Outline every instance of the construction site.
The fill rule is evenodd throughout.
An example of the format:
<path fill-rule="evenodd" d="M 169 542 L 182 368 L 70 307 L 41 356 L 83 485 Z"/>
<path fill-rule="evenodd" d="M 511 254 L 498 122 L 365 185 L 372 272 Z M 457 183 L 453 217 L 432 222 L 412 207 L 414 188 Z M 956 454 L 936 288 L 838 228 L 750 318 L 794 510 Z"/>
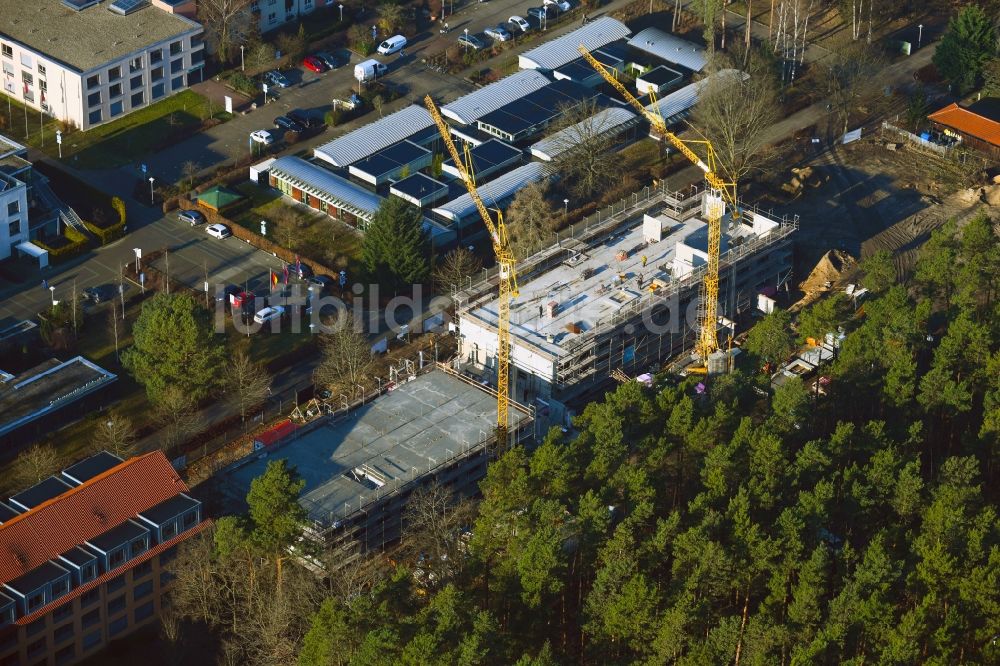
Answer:
<path fill-rule="evenodd" d="M 541 419 L 566 426 L 575 409 L 604 390 L 620 372 L 629 377 L 660 370 L 668 359 L 694 350 L 697 331 L 697 304 L 708 263 L 707 248 L 706 201 L 712 196 L 699 189 L 673 193 L 660 186 L 641 207 L 605 221 L 518 263 L 520 297 L 511 304 L 511 397 L 517 401 L 535 406 Z M 793 236 L 799 221 L 744 206 L 737 218 L 729 213 L 722 218 L 719 278 L 719 340 L 737 333 L 734 322 L 756 307 L 759 293 L 774 293 L 783 288 L 791 277 Z M 493 292 L 463 302 L 458 313 L 460 367 L 494 385 L 497 356 L 498 297 Z"/>

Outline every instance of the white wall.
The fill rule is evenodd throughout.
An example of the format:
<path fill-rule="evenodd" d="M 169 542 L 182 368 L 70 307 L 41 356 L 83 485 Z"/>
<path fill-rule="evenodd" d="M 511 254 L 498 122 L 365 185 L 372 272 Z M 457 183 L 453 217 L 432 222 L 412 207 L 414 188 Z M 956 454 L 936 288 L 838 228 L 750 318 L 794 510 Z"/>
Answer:
<path fill-rule="evenodd" d="M 478 365 L 493 368 L 496 362 L 497 336 L 495 330 L 482 326 L 474 319 L 464 316 L 460 319 L 460 355 L 463 360 L 472 360 Z M 513 338 L 512 363 L 523 371 L 531 374 L 548 383 L 552 383 L 555 378 L 555 364 L 552 359 L 534 351 L 529 347 L 518 343 L 518 338 Z"/>
<path fill-rule="evenodd" d="M 13 247 L 19 243 L 28 240 L 28 219 L 26 191 L 26 187 L 20 183 L 12 187 L 7 181 L 0 180 L 0 186 L 8 188 L 0 191 L 0 259 L 4 259 L 10 256 L 14 252 Z M 9 207 L 12 203 L 16 204 L 17 212 L 10 214 Z M 14 223 L 14 235 L 11 234 L 11 223 Z"/>

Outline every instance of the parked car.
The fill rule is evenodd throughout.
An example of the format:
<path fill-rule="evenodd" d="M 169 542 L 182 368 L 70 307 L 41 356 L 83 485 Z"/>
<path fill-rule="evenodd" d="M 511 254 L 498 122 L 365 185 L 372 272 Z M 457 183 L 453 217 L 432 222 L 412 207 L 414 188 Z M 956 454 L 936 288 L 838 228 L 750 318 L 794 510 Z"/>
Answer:
<path fill-rule="evenodd" d="M 224 239 L 232 235 L 232 233 L 229 227 L 223 224 L 213 224 L 206 227 L 206 233 L 215 238 L 220 239 Z"/>
<path fill-rule="evenodd" d="M 486 42 L 477 35 L 473 34 L 464 35 L 464 34 L 457 39 L 458 43 L 463 46 L 475 50 L 480 50 L 486 48 L 487 46 Z"/>
<path fill-rule="evenodd" d="M 541 24 L 546 21 L 555 17 L 558 12 L 556 7 L 549 5 L 545 5 L 541 7 L 531 7 L 526 12 L 529 18 L 533 18 Z"/>
<path fill-rule="evenodd" d="M 192 227 L 206 222 L 206 218 L 200 211 L 194 210 L 187 210 L 183 209 L 178 212 L 178 219 L 191 225 Z"/>
<path fill-rule="evenodd" d="M 83 299 L 91 302 L 96 305 L 113 299 L 117 292 L 116 288 L 112 284 L 84 288 L 82 292 Z"/>
<path fill-rule="evenodd" d="M 378 53 L 382 55 L 390 55 L 401 51 L 407 44 L 407 39 L 402 35 L 395 35 L 387 39 L 380 44 L 377 49 Z"/>
<path fill-rule="evenodd" d="M 269 306 L 257 312 L 254 317 L 254 322 L 258 324 L 263 324 L 276 319 L 279 319 L 284 316 L 285 310 L 284 306 Z"/>
<path fill-rule="evenodd" d="M 287 113 L 286 117 L 306 128 L 318 127 L 322 125 L 322 120 L 315 116 L 309 115 L 303 111 L 298 110 L 294 110 Z"/>
<path fill-rule="evenodd" d="M 313 55 L 306 55 L 302 62 L 303 67 L 309 70 L 320 74 L 330 68 L 322 60 Z"/>
<path fill-rule="evenodd" d="M 571 4 L 566 0 L 543 0 L 543 5 L 548 6 L 556 6 L 559 10 L 564 12 L 569 10 L 571 8 Z"/>
<path fill-rule="evenodd" d="M 529 31 L 531 27 L 528 21 L 522 17 L 515 14 L 508 19 L 508 24 L 511 28 L 513 32 L 525 33 Z"/>
<path fill-rule="evenodd" d="M 308 284 L 310 288 L 320 292 L 331 288 L 335 284 L 335 280 L 332 277 L 324 275 L 314 275 L 308 279 Z"/>
<path fill-rule="evenodd" d="M 314 53 L 313 56 L 321 61 L 330 69 L 335 69 L 341 65 L 341 61 L 336 56 L 324 51 Z"/>
<path fill-rule="evenodd" d="M 508 30 L 501 25 L 499 25 L 488 28 L 484 31 L 484 34 L 495 41 L 504 42 L 511 40 L 513 36 Z"/>
<path fill-rule="evenodd" d="M 265 73 L 263 77 L 264 82 L 271 86 L 282 88 L 286 88 L 290 85 L 290 81 L 282 74 L 276 70 L 272 70 Z"/>
<path fill-rule="evenodd" d="M 299 133 L 303 132 L 306 128 L 305 126 L 286 116 L 277 116 L 274 121 L 274 125 L 276 129 L 282 129 L 287 131 L 291 131 Z"/>
<path fill-rule="evenodd" d="M 356 80 L 363 83 L 374 79 L 387 73 L 388 66 L 374 59 L 370 59 L 355 65 L 354 74 Z"/>
<path fill-rule="evenodd" d="M 277 139 L 276 135 L 272 132 L 268 130 L 256 130 L 250 134 L 251 140 L 257 143 L 260 143 L 266 146 L 272 145 Z"/>

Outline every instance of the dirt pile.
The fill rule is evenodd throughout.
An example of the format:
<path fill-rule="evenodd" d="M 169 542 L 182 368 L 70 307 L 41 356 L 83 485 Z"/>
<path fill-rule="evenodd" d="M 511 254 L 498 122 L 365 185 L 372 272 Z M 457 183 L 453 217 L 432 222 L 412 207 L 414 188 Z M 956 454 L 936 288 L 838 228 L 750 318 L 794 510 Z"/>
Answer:
<path fill-rule="evenodd" d="M 854 258 L 848 253 L 838 250 L 830 250 L 824 254 L 805 280 L 799 284 L 799 288 L 804 294 L 806 298 L 818 292 L 828 291 L 836 285 L 842 274 L 856 264 Z"/>

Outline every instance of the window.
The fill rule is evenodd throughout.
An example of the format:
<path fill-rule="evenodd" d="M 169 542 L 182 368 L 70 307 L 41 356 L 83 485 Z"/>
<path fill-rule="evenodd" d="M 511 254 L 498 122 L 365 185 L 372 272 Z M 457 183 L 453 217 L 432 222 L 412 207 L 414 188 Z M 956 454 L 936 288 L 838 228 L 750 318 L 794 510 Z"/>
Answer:
<path fill-rule="evenodd" d="M 29 659 L 33 658 L 44 652 L 46 648 L 46 641 L 44 637 L 27 646 L 27 655 Z"/>
<path fill-rule="evenodd" d="M 121 575 L 106 583 L 106 593 L 109 595 L 114 592 L 122 588 L 125 584 L 124 575 Z"/>
<path fill-rule="evenodd" d="M 179 57 L 178 59 L 171 61 L 170 70 L 172 74 L 174 74 L 183 71 L 184 67 L 184 59 Z"/>
<path fill-rule="evenodd" d="M 109 569 L 113 568 L 121 564 L 125 561 L 126 555 L 126 548 L 119 548 L 111 553 L 108 557 Z"/>
<path fill-rule="evenodd" d="M 8 233 L 9 238 L 13 238 L 20 233 L 20 226 L 17 220 L 9 222 L 9 226 Z"/>
<path fill-rule="evenodd" d="M 57 666 L 69 663 L 75 658 L 75 645 L 70 644 L 60 649 L 55 654 L 55 662 Z"/>
<path fill-rule="evenodd" d="M 133 569 L 132 576 L 133 581 L 139 580 L 150 574 L 152 571 L 152 560 L 148 560 Z"/>
<path fill-rule="evenodd" d="M 64 578 L 52 583 L 50 587 L 51 598 L 55 599 L 65 594 L 69 588 L 69 582 L 67 578 Z"/>
<path fill-rule="evenodd" d="M 48 619 L 44 616 L 29 624 L 26 628 L 26 635 L 30 637 L 31 636 L 36 635 L 42 631 L 46 628 L 46 619 Z"/>
<path fill-rule="evenodd" d="M 87 88 L 90 89 L 96 87 L 100 85 L 100 76 L 97 74 L 90 76 L 87 80 Z"/>
<path fill-rule="evenodd" d="M 122 70 L 121 66 L 117 66 L 108 70 L 109 81 L 116 81 L 122 79 Z"/>
<path fill-rule="evenodd" d="M 153 585 L 152 579 L 135 586 L 133 590 L 133 601 L 137 601 L 147 596 L 152 593 Z"/>
<path fill-rule="evenodd" d="M 107 607 L 107 612 L 108 616 L 115 615 L 125 608 L 126 602 L 125 595 L 121 595 L 108 602 Z"/>
<path fill-rule="evenodd" d="M 33 611 L 43 605 L 44 601 L 44 592 L 39 592 L 32 595 L 27 598 L 27 609 L 29 613 Z"/>
<path fill-rule="evenodd" d="M 5 632 L 0 641 L 0 652 L 5 652 L 16 646 L 18 642 L 18 631 Z M 0 666 L 8 662 L 0 661 Z"/>
<path fill-rule="evenodd" d="M 130 66 L 130 72 L 133 73 L 142 69 L 143 67 L 143 60 L 141 56 L 138 56 L 130 61 L 129 68 Z"/>
<path fill-rule="evenodd" d="M 136 624 L 150 617 L 153 613 L 153 602 L 150 601 L 136 608 L 134 612 L 134 621 Z"/>
<path fill-rule="evenodd" d="M 151 93 L 151 99 L 154 100 L 164 96 L 165 92 L 165 87 L 163 83 L 159 83 L 152 86 Z"/>
<path fill-rule="evenodd" d="M 160 587 L 163 588 L 167 586 L 171 582 L 175 579 L 175 575 L 168 571 L 161 571 L 159 578 L 160 580 Z"/>
<path fill-rule="evenodd" d="M 183 49 L 183 41 L 179 40 L 170 44 L 169 50 L 171 56 L 177 55 L 181 53 Z"/>
<path fill-rule="evenodd" d="M 99 586 L 87 591 L 82 596 L 81 594 L 80 603 L 81 608 L 85 608 L 100 600 L 100 588 Z"/>
<path fill-rule="evenodd" d="M 8 58 L 13 58 L 13 50 L 11 45 L 5 44 L 0 45 L 0 51 L 2 51 L 2 56 Z"/>
<path fill-rule="evenodd" d="M 268 22 L 271 23 L 275 23 L 276 21 L 276 13 L 272 12 L 271 11 L 268 15 Z"/>
<path fill-rule="evenodd" d="M 19 212 L 19 201 L 16 200 L 9 202 L 7 208 L 7 212 L 8 216 L 13 216 Z"/>
<path fill-rule="evenodd" d="M 158 49 L 149 52 L 149 59 L 151 64 L 155 64 L 161 62 L 163 58 L 162 50 Z"/>
<path fill-rule="evenodd" d="M 85 629 L 90 627 L 100 622 L 100 607 L 87 612 L 81 616 L 81 627 Z"/>
<path fill-rule="evenodd" d="M 141 537 L 132 541 L 131 546 L 131 551 L 132 557 L 139 555 L 147 549 L 147 544 L 146 537 Z"/>
<path fill-rule="evenodd" d="M 139 89 L 143 87 L 143 78 L 141 74 L 134 77 L 130 79 L 130 90 L 135 90 Z"/>
<path fill-rule="evenodd" d="M 43 64 L 39 63 L 37 65 L 37 70 L 39 75 L 41 76 L 45 76 L 46 74 L 46 68 Z"/>
<path fill-rule="evenodd" d="M 29 85 L 33 85 L 33 75 L 28 72 L 22 72 L 22 80 L 24 84 Z"/>
<path fill-rule="evenodd" d="M 39 79 L 38 83 L 39 87 L 39 89 L 43 92 L 47 92 L 47 83 L 45 80 Z"/>
<path fill-rule="evenodd" d="M 164 72 L 163 67 L 157 67 L 151 70 L 151 80 L 155 82 L 161 80 L 164 76 Z"/>
<path fill-rule="evenodd" d="M 82 566 L 80 573 L 81 583 L 86 583 L 96 578 L 97 570 L 96 562 Z"/>
<path fill-rule="evenodd" d="M 51 615 L 53 623 L 57 623 L 73 615 L 73 605 L 72 600 L 63 604 L 54 610 Z"/>
<path fill-rule="evenodd" d="M 192 527 L 197 521 L 197 511 L 192 511 L 185 514 L 182 518 L 182 522 L 185 529 Z"/>
<path fill-rule="evenodd" d="M 174 537 L 177 533 L 177 525 L 176 521 L 161 526 L 161 541 L 166 541 Z M 162 562 L 162 556 L 161 559 Z"/>
<path fill-rule="evenodd" d="M 123 632 L 128 627 L 128 616 L 126 615 L 110 623 L 108 627 L 108 634 L 110 638 Z"/>
<path fill-rule="evenodd" d="M 171 85 L 171 89 L 175 91 L 184 88 L 185 84 L 185 79 L 184 75 L 182 75 L 172 79 Z"/>
<path fill-rule="evenodd" d="M 122 83 L 116 83 L 111 85 L 109 89 L 109 98 L 113 98 L 121 96 L 123 91 Z"/>
<path fill-rule="evenodd" d="M 83 649 L 88 650 L 100 644 L 102 639 L 101 636 L 101 631 L 99 628 L 98 630 L 84 636 L 83 641 Z"/>
<path fill-rule="evenodd" d="M 56 628 L 53 635 L 54 641 L 55 644 L 59 644 L 74 636 L 74 622 L 68 622 Z"/>
<path fill-rule="evenodd" d="M 29 68 L 33 68 L 33 59 L 31 54 L 22 51 L 20 58 L 21 64 L 25 67 Z"/>
<path fill-rule="evenodd" d="M 101 92 L 99 91 L 88 94 L 88 107 L 93 107 L 99 105 L 101 102 Z"/>
<path fill-rule="evenodd" d="M 14 621 L 15 613 L 15 607 L 11 605 L 1 611 L 0 612 L 0 627 L 2 627 L 12 623 Z"/>
<path fill-rule="evenodd" d="M 14 68 L 12 64 L 8 62 L 4 61 L 3 64 L 3 70 L 6 75 L 13 77 L 15 72 L 14 73 Z"/>

